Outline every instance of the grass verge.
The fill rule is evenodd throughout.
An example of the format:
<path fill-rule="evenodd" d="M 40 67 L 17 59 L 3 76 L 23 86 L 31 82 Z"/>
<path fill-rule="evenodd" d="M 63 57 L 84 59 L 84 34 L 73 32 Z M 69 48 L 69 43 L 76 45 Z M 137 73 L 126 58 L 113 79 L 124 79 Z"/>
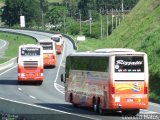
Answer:
<path fill-rule="evenodd" d="M 21 35 L 11 34 L 13 33 L 0 32 L 0 39 L 8 41 L 9 44 L 8 45 L 7 49 L 6 49 L 4 54 L 2 58 L 0 58 L 0 63 L 6 62 L 7 61 L 12 58 L 17 56 L 18 54 L 18 49 L 20 45 L 25 44 L 35 44 L 36 42 L 36 40 L 28 36 Z"/>

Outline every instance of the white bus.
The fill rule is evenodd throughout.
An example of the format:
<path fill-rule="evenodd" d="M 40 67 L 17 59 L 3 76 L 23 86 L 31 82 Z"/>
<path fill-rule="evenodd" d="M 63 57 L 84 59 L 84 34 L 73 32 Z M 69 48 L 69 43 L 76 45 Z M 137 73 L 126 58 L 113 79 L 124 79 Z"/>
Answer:
<path fill-rule="evenodd" d="M 55 40 L 56 46 L 56 50 L 58 54 L 61 54 L 63 50 L 64 43 L 64 39 L 62 35 L 60 34 L 54 34 L 51 38 L 54 42 Z"/>
<path fill-rule="evenodd" d="M 124 114 L 130 114 L 134 115 L 138 114 L 140 109 L 148 109 L 148 83 L 149 79 L 148 72 L 148 65 L 147 54 L 140 52 L 136 52 L 130 51 L 132 52 L 104 52 L 106 53 L 86 52 L 74 53 L 70 55 L 66 58 L 65 79 L 63 79 L 64 75 L 61 75 L 61 79 L 65 84 L 65 100 L 75 105 L 85 106 L 88 107 L 92 107 L 95 112 L 103 113 L 105 111 L 109 110 L 120 111 Z"/>
<path fill-rule="evenodd" d="M 43 62 L 43 50 L 42 46 L 38 45 L 30 44 L 26 44 L 28 45 L 23 45 L 19 46 L 19 53 L 17 61 L 18 63 L 18 81 L 19 83 L 26 82 L 38 82 L 40 84 L 42 83 L 44 78 L 43 73 L 44 73 Z"/>
<path fill-rule="evenodd" d="M 43 52 L 44 66 L 46 67 L 50 66 L 53 67 L 51 66 L 55 67 L 57 62 L 56 51 L 55 46 L 55 42 L 51 41 L 53 40 L 48 39 L 45 39 L 41 40 L 37 43 L 43 47 Z"/>

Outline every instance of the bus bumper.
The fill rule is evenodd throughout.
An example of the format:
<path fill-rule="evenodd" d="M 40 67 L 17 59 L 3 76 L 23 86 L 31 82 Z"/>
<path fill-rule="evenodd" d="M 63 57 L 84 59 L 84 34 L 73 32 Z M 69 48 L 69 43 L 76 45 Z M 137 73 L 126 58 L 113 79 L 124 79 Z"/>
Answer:
<path fill-rule="evenodd" d="M 56 64 L 56 60 L 54 59 L 44 59 L 44 66 L 55 66 Z"/>
<path fill-rule="evenodd" d="M 42 76 L 18 76 L 18 81 L 43 81 L 44 77 Z"/>
<path fill-rule="evenodd" d="M 112 104 L 111 103 L 110 108 L 116 110 L 129 109 L 148 109 L 148 104 L 144 103 L 114 103 L 116 104 Z"/>

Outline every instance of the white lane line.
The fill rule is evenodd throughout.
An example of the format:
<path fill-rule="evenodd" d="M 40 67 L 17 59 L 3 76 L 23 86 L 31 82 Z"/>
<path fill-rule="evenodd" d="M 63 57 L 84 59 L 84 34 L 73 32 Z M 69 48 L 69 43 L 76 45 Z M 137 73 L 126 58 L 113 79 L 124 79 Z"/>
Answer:
<path fill-rule="evenodd" d="M 16 67 L 18 67 L 16 66 L 18 65 L 14 66 L 7 70 L 1 73 L 0 72 L 0 76 L 6 73 Z"/>
<path fill-rule="evenodd" d="M 31 95 L 28 96 L 34 99 L 35 99 L 37 98 Z"/>
<path fill-rule="evenodd" d="M 54 87 L 55 87 L 57 91 L 63 94 L 64 94 L 64 92 L 60 90 L 57 86 L 59 84 L 55 83 L 54 82 Z"/>
<path fill-rule="evenodd" d="M 65 87 L 56 83 L 58 87 L 64 88 Z"/>
<path fill-rule="evenodd" d="M 42 109 L 54 111 L 66 114 L 73 115 L 86 118 L 90 119 L 95 120 L 95 118 L 91 118 L 91 117 L 84 116 L 77 114 L 67 112 L 58 110 L 56 109 L 49 108 L 40 106 L 33 104 L 26 103 L 13 100 L 7 99 L 0 97 L 0 99 L 12 102 L 21 104 L 30 106 L 40 108 Z"/>
<path fill-rule="evenodd" d="M 72 111 L 70 110 L 73 110 L 62 106 L 61 106 L 58 107 L 68 110 Z"/>
<path fill-rule="evenodd" d="M 20 91 L 22 91 L 22 89 L 20 88 L 17 89 Z"/>
<path fill-rule="evenodd" d="M 54 88 L 55 86 L 56 90 L 63 94 L 65 93 L 59 89 L 58 89 L 57 85 L 61 86 L 62 87 L 64 87 L 60 85 L 56 83 L 58 79 L 58 77 L 60 70 L 61 65 L 63 60 L 65 47 L 65 43 L 64 41 L 64 46 L 61 59 L 60 64 L 59 64 L 56 76 L 54 83 Z"/>
<path fill-rule="evenodd" d="M 7 42 L 4 40 L 0 40 L 4 42 L 4 43 L 0 48 L 1 49 L 6 46 Z"/>

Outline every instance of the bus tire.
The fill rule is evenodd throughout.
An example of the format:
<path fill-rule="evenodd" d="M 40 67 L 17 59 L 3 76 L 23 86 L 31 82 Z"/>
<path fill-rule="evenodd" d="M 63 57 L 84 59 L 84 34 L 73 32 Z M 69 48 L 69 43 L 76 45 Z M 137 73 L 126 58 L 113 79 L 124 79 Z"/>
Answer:
<path fill-rule="evenodd" d="M 103 111 L 100 101 L 100 99 L 98 99 L 97 104 L 97 112 L 101 115 L 105 114 L 104 113 L 104 109 Z"/>
<path fill-rule="evenodd" d="M 21 85 L 23 84 L 23 81 L 18 81 L 18 84 Z"/>
<path fill-rule="evenodd" d="M 71 92 L 70 97 L 70 103 L 72 103 L 73 107 L 77 107 L 77 104 L 73 103 L 73 94 Z"/>
<path fill-rule="evenodd" d="M 93 110 L 94 112 L 98 112 L 97 103 L 95 96 L 93 99 Z"/>

